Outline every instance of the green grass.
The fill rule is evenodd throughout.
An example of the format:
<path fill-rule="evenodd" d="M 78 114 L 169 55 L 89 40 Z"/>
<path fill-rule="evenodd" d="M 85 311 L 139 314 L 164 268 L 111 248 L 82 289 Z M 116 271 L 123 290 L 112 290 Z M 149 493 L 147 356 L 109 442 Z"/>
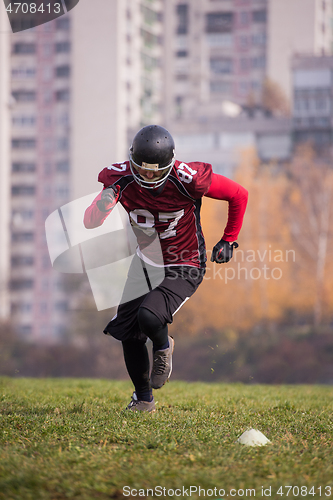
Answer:
<path fill-rule="evenodd" d="M 0 413 L 1 435 L 0 464 L 0 499 L 11 500 L 68 499 L 109 499 L 132 498 L 123 496 L 123 486 L 127 485 L 139 490 L 161 486 L 169 489 L 196 486 L 206 489 L 225 488 L 227 497 L 230 489 L 245 489 L 232 498 L 246 498 L 246 489 L 256 488 L 256 497 L 262 498 L 261 488 L 271 488 L 271 498 L 287 498 L 287 487 L 280 490 L 284 495 L 277 495 L 278 487 L 288 485 L 308 488 L 289 492 L 288 498 L 329 498 L 329 486 L 333 487 L 333 388 L 326 386 L 274 386 L 231 384 L 212 384 L 172 382 L 155 394 L 158 410 L 153 416 L 122 411 L 131 398 L 131 383 L 84 379 L 20 379 L 0 378 Z M 248 428 L 259 428 L 273 443 L 263 447 L 247 447 L 234 442 Z M 183 495 L 160 496 L 160 498 L 187 498 Z M 214 494 L 210 498 L 214 499 L 222 497 Z M 190 498 L 199 498 L 194 492 Z"/>

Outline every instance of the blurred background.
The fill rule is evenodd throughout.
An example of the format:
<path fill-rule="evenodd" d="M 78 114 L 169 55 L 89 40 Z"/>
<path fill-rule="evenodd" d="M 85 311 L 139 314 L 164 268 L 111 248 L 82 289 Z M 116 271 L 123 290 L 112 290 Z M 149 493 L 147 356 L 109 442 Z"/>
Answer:
<path fill-rule="evenodd" d="M 85 274 L 61 274 L 52 269 L 45 238 L 45 221 L 49 214 L 71 201 L 99 190 L 98 172 L 111 163 L 126 160 L 132 137 L 144 125 L 155 123 L 166 127 L 175 138 L 177 158 L 182 161 L 204 161 L 212 164 L 215 172 L 235 179 L 249 190 L 249 204 L 235 257 L 228 265 L 209 265 L 203 285 L 178 313 L 170 331 L 176 341 L 174 377 L 189 380 L 283 383 L 333 383 L 333 273 L 332 250 L 333 6 L 332 0 L 82 0 L 68 13 L 50 22 L 33 28 L 23 24 L 20 32 L 12 34 L 4 3 L 0 2 L 0 373 L 13 376 L 86 376 L 126 378 L 119 343 L 101 332 L 116 311 L 110 309 L 98 312 Z M 203 199 L 202 221 L 208 252 L 222 236 L 227 216 L 227 203 Z"/>

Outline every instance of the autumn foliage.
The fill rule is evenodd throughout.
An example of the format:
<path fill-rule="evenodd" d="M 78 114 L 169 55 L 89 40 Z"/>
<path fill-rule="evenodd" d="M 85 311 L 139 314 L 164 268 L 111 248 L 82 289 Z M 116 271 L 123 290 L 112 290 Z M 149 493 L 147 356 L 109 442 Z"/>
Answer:
<path fill-rule="evenodd" d="M 313 325 L 327 324 L 333 309 L 332 263 L 329 254 L 332 247 L 333 209 L 331 198 L 333 175 L 330 165 L 315 158 L 311 148 L 305 147 L 297 152 L 290 164 L 282 166 L 273 164 L 261 165 L 253 150 L 244 151 L 235 179 L 249 190 L 249 201 L 242 228 L 238 241 L 240 246 L 234 253 L 234 258 L 227 264 L 209 263 L 204 281 L 197 292 L 178 314 L 177 329 L 182 321 L 188 335 L 199 335 L 204 331 L 217 331 L 228 337 L 236 339 L 240 331 L 247 331 L 257 328 L 273 327 L 289 320 L 298 325 Z M 227 215 L 227 203 L 204 198 L 202 221 L 209 256 L 213 245 L 221 238 Z"/>

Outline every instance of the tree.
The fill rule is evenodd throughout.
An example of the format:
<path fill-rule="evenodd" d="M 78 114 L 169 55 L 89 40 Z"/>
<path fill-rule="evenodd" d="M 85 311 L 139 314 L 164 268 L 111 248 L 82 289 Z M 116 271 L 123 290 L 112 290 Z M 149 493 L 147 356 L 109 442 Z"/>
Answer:
<path fill-rule="evenodd" d="M 294 243 L 300 251 L 300 255 L 305 266 L 314 266 L 314 284 L 313 291 L 315 299 L 313 309 L 313 321 L 316 328 L 320 325 L 323 317 L 323 306 L 325 283 L 329 277 L 327 262 L 328 249 L 332 240 L 332 227 L 333 205 L 332 201 L 333 183 L 333 172 L 331 164 L 324 159 L 316 157 L 314 151 L 310 145 L 304 145 L 299 148 L 295 156 L 286 169 L 289 180 L 288 188 L 285 199 L 285 214 L 290 226 Z"/>
<path fill-rule="evenodd" d="M 286 96 L 281 88 L 277 83 L 273 81 L 268 78 L 266 78 L 263 83 L 262 92 L 261 102 L 263 107 L 267 110 L 271 112 L 275 115 L 286 116 L 290 116 L 290 105 Z"/>

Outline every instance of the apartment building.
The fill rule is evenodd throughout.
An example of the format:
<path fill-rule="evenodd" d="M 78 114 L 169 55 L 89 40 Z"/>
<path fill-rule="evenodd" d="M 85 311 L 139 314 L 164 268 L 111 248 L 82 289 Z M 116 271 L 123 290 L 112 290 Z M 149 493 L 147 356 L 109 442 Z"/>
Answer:
<path fill-rule="evenodd" d="M 298 55 L 293 58 L 292 65 L 293 93 L 294 93 L 293 104 L 293 118 L 294 140 L 296 144 L 307 142 L 311 142 L 318 150 L 322 154 L 332 150 L 333 128 L 333 111 L 332 107 L 333 97 L 333 56 L 302 56 Z"/>
<path fill-rule="evenodd" d="M 29 338 L 50 341 L 60 339 L 67 332 L 70 298 L 63 286 L 63 276 L 51 267 L 45 236 L 45 221 L 49 214 L 70 201 L 100 189 L 96 175 L 105 165 L 126 159 L 131 132 L 146 123 L 161 121 L 161 2 L 157 0 L 95 1 L 82 0 L 71 12 L 46 24 L 14 34 L 9 33 L 5 9 L 1 7 L 0 19 L 6 29 L 0 35 L 1 68 L 0 75 L 0 95 L 2 110 L 0 122 L 1 164 L 1 192 L 0 221 L 1 240 L 0 265 L 3 271 L 0 290 L 2 316 L 9 316 L 19 332 Z"/>
<path fill-rule="evenodd" d="M 169 69 L 166 74 L 165 99 L 168 104 L 166 108 L 166 120 L 169 124 L 174 120 L 181 120 L 190 117 L 210 116 L 222 113 L 221 106 L 222 100 L 228 99 L 240 104 L 246 104 L 250 94 L 259 97 L 263 80 L 266 74 L 267 44 L 267 22 L 268 0 L 193 0 L 189 2 L 173 0 L 166 4 L 165 13 L 165 23 L 170 27 L 166 32 L 166 65 Z"/>
<path fill-rule="evenodd" d="M 165 82 L 165 122 L 171 124 L 176 120 L 194 119 L 221 115 L 221 102 L 226 99 L 241 104 L 260 102 L 264 80 L 268 78 L 279 85 L 287 98 L 292 99 L 290 71 L 291 60 L 294 53 L 330 54 L 332 50 L 332 3 L 326 0 L 171 0 L 165 3 Z"/>
<path fill-rule="evenodd" d="M 293 87 L 291 67 L 294 54 L 309 54 L 317 56 L 333 54 L 333 3 L 329 0 L 269 0 L 268 21 L 268 30 L 269 36 L 267 42 L 267 75 L 280 86 L 292 103 L 293 96 Z"/>
<path fill-rule="evenodd" d="M 9 251 L 10 247 L 9 240 L 10 235 L 9 230 L 9 208 L 10 196 L 9 192 L 10 178 L 10 144 L 9 140 L 10 134 L 10 81 L 9 66 L 10 62 L 9 49 L 10 40 L 9 38 L 10 28 L 7 16 L 0 10 L 0 209 L 0 312 L 0 319 L 8 318 L 10 304 L 8 291 L 9 269 Z"/>

